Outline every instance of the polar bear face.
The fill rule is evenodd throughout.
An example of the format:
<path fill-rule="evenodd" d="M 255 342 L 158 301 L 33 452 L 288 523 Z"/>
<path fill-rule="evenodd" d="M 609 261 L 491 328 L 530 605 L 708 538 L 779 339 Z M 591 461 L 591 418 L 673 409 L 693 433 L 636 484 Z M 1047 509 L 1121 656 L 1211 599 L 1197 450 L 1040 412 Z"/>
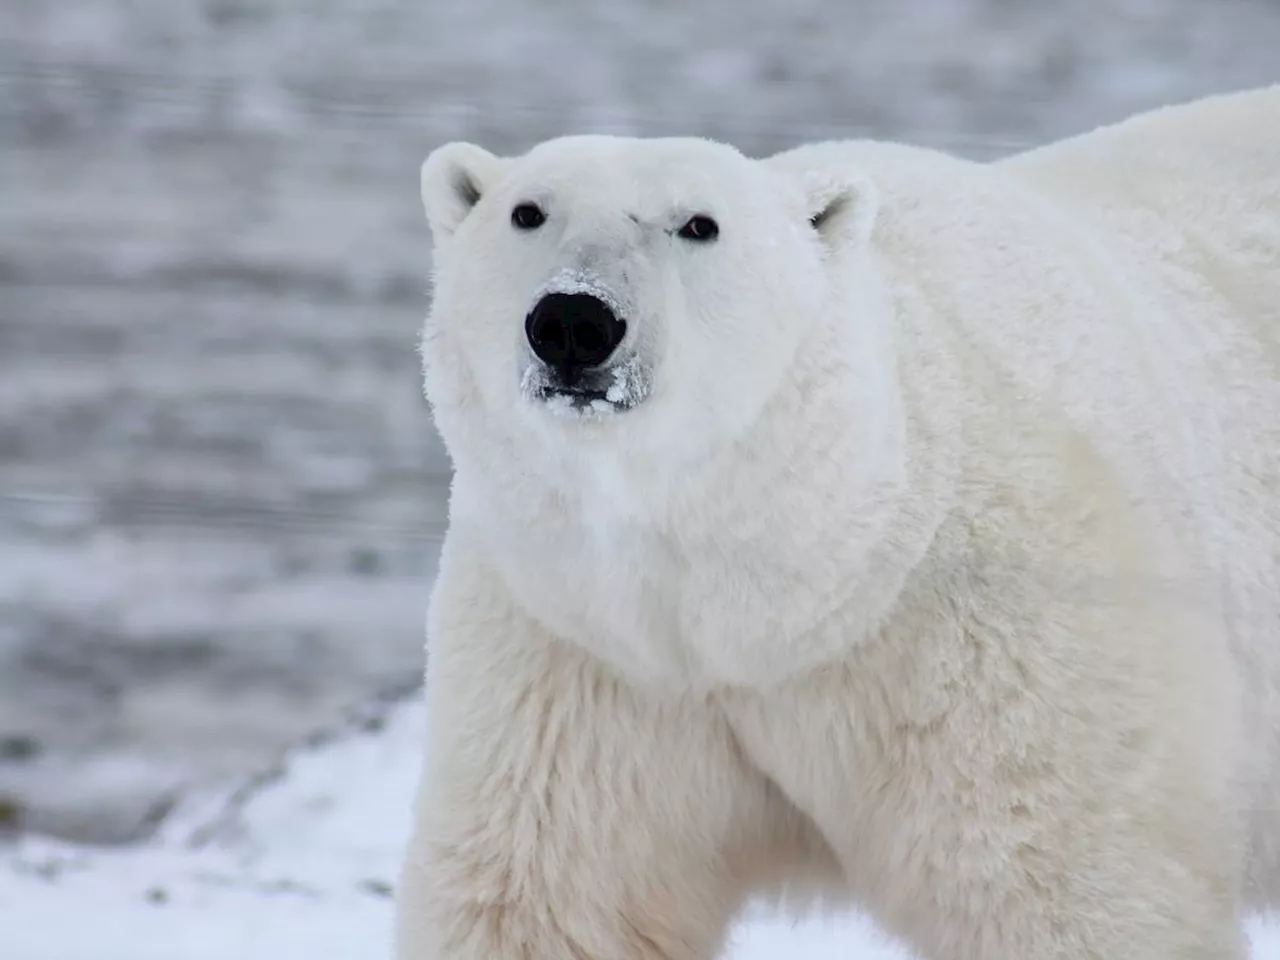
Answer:
<path fill-rule="evenodd" d="M 422 191 L 435 246 L 435 290 L 424 342 L 428 392 L 447 443 L 456 448 L 454 433 L 493 430 L 555 446 L 625 447 L 680 467 L 730 443 L 756 419 L 829 301 L 829 276 L 835 253 L 866 235 L 872 215 L 865 190 L 854 179 L 807 178 L 748 159 L 726 145 L 691 139 L 637 139 L 594 136 L 549 140 L 521 158 L 499 158 L 472 144 L 452 143 L 435 150 L 422 167 Z"/>
<path fill-rule="evenodd" d="M 845 156 L 784 155 L 756 162 L 720 144 L 697 140 L 576 137 L 546 142 L 519 158 L 499 158 L 469 143 L 443 145 L 423 164 L 423 197 L 434 240 L 434 296 L 421 343 L 428 398 L 455 469 L 450 496 L 450 536 L 478 545 L 519 604 L 558 636 L 573 638 L 632 676 L 685 684 L 767 678 L 821 659 L 845 634 L 831 626 L 802 650 L 776 641 L 811 631 L 836 595 L 871 617 L 897 592 L 894 578 L 910 566 L 894 557 L 919 542 L 897 528 L 896 504 L 906 462 L 892 345 L 893 312 L 878 247 L 869 242 L 876 208 L 872 188 Z M 866 592 L 849 601 L 849 581 Z"/>

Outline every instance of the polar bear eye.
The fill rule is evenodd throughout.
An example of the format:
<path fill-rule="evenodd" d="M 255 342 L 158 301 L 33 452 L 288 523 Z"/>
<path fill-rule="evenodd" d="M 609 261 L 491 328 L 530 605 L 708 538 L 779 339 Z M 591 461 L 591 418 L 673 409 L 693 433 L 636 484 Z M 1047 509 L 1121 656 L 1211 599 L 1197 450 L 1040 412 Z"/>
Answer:
<path fill-rule="evenodd" d="M 546 218 L 545 213 L 535 204 L 526 202 L 518 204 L 513 210 L 511 216 L 512 222 L 518 229 L 529 230 L 535 229 L 543 224 Z"/>
<path fill-rule="evenodd" d="M 678 230 L 678 235 L 682 238 L 702 242 L 714 240 L 718 236 L 719 227 L 716 221 L 710 217 L 703 215 L 694 215 Z"/>

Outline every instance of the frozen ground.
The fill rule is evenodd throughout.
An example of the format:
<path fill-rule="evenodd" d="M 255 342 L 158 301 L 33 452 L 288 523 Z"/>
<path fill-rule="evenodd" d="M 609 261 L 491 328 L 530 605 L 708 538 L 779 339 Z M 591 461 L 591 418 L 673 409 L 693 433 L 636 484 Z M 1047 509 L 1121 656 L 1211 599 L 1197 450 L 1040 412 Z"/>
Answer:
<path fill-rule="evenodd" d="M 414 340 L 425 305 L 426 233 L 417 201 L 416 168 L 430 147 L 459 136 L 511 151 L 560 132 L 710 133 L 760 153 L 818 136 L 879 134 L 990 156 L 1164 102 L 1280 78 L 1280 6 L 1273 0 L 799 0 L 720 0 L 692 5 L 659 0 L 323 0 L 5 0 L 0 5 L 0 824 L 64 837 L 118 842 L 143 836 L 193 784 L 237 777 L 371 696 L 414 688 L 422 667 L 422 614 L 444 515 L 447 467 L 420 398 Z"/>
<path fill-rule="evenodd" d="M 318 748 L 296 751 L 277 775 L 232 794 L 217 795 L 178 811 L 151 843 L 130 849 L 92 852 L 47 840 L 29 839 L 0 857 L 0 952 L 6 960 L 271 960 L 306 957 L 327 960 L 365 960 L 388 957 L 393 885 L 408 827 L 408 809 L 418 770 L 423 719 L 420 701 L 416 698 L 389 712 L 367 711 L 357 730 Z M 782 956 L 801 956 L 815 960 L 908 960 L 908 955 L 858 916 L 810 920 L 798 925 L 761 914 L 742 924 L 735 934 L 730 960 L 770 960 Z M 1254 958 L 1280 960 L 1280 932 L 1253 924 Z"/>

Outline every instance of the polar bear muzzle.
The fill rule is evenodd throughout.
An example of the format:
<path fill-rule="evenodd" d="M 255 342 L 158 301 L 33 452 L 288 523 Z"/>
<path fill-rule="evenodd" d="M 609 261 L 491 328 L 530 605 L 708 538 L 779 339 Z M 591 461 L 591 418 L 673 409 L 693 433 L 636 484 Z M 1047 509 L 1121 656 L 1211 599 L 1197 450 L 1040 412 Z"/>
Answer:
<path fill-rule="evenodd" d="M 551 292 L 543 296 L 526 318 L 525 330 L 531 348 L 538 359 L 554 369 L 569 386 L 577 382 L 583 373 L 600 367 L 624 340 L 627 324 L 602 300 L 588 293 Z"/>
<path fill-rule="evenodd" d="M 530 399 L 581 412 L 621 411 L 637 405 L 648 393 L 652 380 L 637 356 L 616 356 L 626 337 L 628 324 L 603 297 L 584 291 L 551 290 L 541 295 L 525 319 L 525 337 L 533 359 L 522 378 L 522 391 Z"/>

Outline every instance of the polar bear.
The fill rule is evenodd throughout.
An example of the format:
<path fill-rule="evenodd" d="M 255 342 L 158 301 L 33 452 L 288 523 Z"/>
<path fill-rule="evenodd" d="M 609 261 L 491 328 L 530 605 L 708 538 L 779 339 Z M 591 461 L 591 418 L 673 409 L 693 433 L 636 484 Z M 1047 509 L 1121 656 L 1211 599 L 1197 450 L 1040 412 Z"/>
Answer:
<path fill-rule="evenodd" d="M 423 196 L 434 242 L 434 296 L 422 343 L 428 397 L 455 468 L 448 535 L 430 604 L 426 762 L 398 900 L 398 951 L 403 960 L 692 960 L 713 957 L 748 899 L 860 906 L 927 960 L 1237 960 L 1248 955 L 1241 913 L 1280 901 L 1280 87 L 1172 107 L 990 165 L 881 141 L 814 144 L 759 161 L 706 140 L 568 136 L 505 159 L 463 142 L 441 146 L 423 164 Z"/>

